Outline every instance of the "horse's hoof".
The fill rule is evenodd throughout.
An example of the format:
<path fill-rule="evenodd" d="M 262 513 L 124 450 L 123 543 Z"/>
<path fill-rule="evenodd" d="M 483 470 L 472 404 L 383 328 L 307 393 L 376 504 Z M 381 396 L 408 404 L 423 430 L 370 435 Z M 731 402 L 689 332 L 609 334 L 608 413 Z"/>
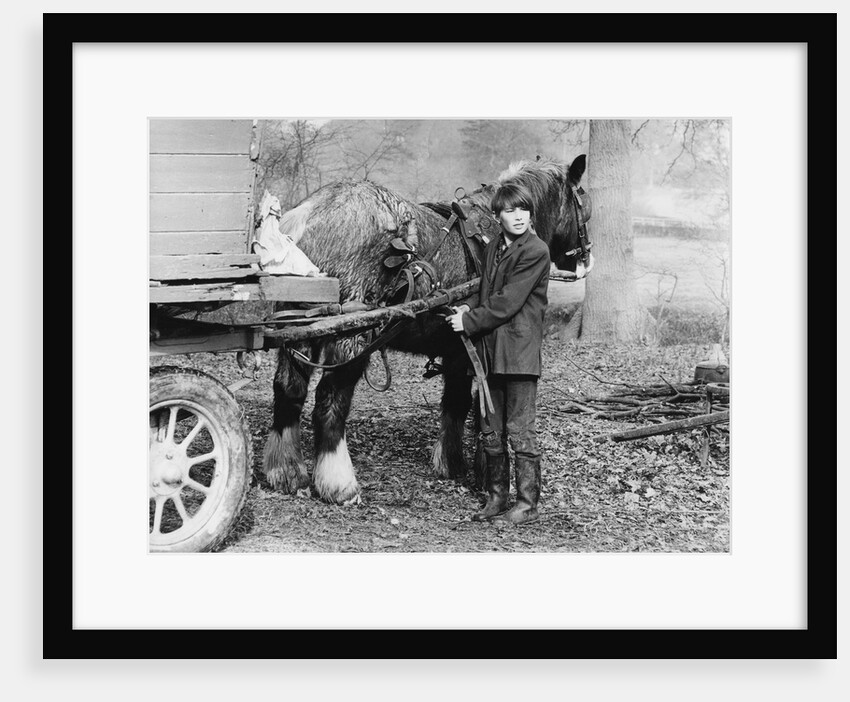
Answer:
<path fill-rule="evenodd" d="M 287 478 L 286 473 L 282 468 L 277 467 L 264 471 L 265 478 L 273 490 L 288 492 L 289 482 Z"/>
<path fill-rule="evenodd" d="M 461 454 L 447 450 L 444 446 L 442 440 L 438 439 L 434 446 L 432 453 L 432 464 L 435 475 L 440 478 L 447 479 L 461 480 L 467 475 L 467 466 Z"/>
<path fill-rule="evenodd" d="M 268 436 L 264 451 L 262 471 L 272 488 L 290 494 L 310 485 L 310 476 L 306 464 L 303 460 L 299 450 L 293 446 L 292 432 L 285 432 L 285 437 L 280 432 L 272 431 Z"/>
<path fill-rule="evenodd" d="M 465 462 L 442 460 L 438 461 L 434 460 L 434 467 L 436 476 L 443 479 L 462 480 L 467 476 L 467 467 Z"/>
<path fill-rule="evenodd" d="M 265 472 L 266 479 L 270 485 L 274 490 L 281 491 L 288 494 L 297 494 L 306 489 L 309 497 L 310 478 L 305 466 L 299 466 L 294 469 L 288 469 L 282 466 L 277 466 Z"/>
<path fill-rule="evenodd" d="M 357 505 L 361 504 L 360 488 L 356 480 L 353 484 L 343 489 L 332 491 L 325 489 L 318 485 L 314 485 L 314 489 L 321 499 L 327 503 L 345 506 Z"/>
<path fill-rule="evenodd" d="M 355 496 L 350 499 L 343 502 L 343 506 L 351 506 L 360 505 L 362 502 L 361 496 L 358 492 Z"/>
<path fill-rule="evenodd" d="M 345 506 L 361 504 L 360 489 L 359 483 L 355 480 L 345 486 L 329 489 L 329 486 L 325 486 L 313 485 L 322 500 L 334 504 Z"/>

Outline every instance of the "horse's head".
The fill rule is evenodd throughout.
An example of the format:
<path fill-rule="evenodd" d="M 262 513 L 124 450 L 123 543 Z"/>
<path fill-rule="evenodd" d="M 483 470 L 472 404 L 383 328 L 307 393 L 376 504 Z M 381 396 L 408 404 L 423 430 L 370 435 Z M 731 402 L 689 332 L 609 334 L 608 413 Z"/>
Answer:
<path fill-rule="evenodd" d="M 507 183 L 521 185 L 531 193 L 534 207 L 532 222 L 536 233 L 549 245 L 551 259 L 559 269 L 574 272 L 581 278 L 591 267 L 590 243 L 587 238 L 586 223 L 591 215 L 592 206 L 590 197 L 579 185 L 586 168 L 586 157 L 583 153 L 568 165 L 554 160 L 522 161 L 513 164 L 501 174 L 497 182 L 483 185 L 466 198 L 475 212 L 481 213 L 476 220 L 480 231 L 486 235 L 488 229 L 494 237 L 500 231 L 490 209 L 490 202 L 496 190 Z"/>

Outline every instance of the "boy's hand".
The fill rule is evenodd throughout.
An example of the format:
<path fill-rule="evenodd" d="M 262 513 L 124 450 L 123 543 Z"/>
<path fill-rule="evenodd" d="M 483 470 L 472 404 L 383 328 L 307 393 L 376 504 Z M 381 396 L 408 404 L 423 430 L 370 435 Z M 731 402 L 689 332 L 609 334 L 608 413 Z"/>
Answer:
<path fill-rule="evenodd" d="M 462 320 L 463 313 L 470 310 L 466 304 L 459 307 L 450 307 L 455 313 L 446 317 L 447 321 L 455 332 L 463 332 L 464 330 Z"/>

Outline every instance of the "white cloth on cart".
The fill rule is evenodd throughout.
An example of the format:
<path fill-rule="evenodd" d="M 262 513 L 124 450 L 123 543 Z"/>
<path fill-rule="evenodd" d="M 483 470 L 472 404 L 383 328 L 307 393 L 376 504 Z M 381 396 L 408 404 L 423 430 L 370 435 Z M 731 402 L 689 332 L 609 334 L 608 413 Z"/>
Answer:
<path fill-rule="evenodd" d="M 295 241 L 290 237 L 281 233 L 279 229 L 281 210 L 279 199 L 266 190 L 260 206 L 261 223 L 252 242 L 252 250 L 260 256 L 260 268 L 269 273 L 308 276 L 320 276 L 320 270 L 298 247 Z"/>

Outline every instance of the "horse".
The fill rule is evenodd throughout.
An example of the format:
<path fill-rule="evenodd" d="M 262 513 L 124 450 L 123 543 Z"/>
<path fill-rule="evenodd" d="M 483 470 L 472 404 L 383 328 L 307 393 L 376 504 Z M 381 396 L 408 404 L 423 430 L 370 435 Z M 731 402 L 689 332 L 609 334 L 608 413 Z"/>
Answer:
<path fill-rule="evenodd" d="M 436 288 L 447 289 L 473 279 L 476 274 L 460 236 L 444 229 L 452 212 L 451 203 L 412 203 L 391 190 L 367 180 L 343 180 L 324 187 L 281 216 L 279 232 L 291 238 L 320 270 L 340 280 L 340 303 L 358 301 L 373 305 L 392 304 L 403 297 L 423 297 Z M 273 421 L 264 446 L 262 471 L 271 487 L 291 493 L 310 489 L 311 475 L 300 448 L 300 420 L 313 367 L 328 366 L 317 385 L 312 416 L 315 449 L 312 483 L 321 500 L 339 504 L 360 503 L 360 489 L 347 447 L 345 427 L 356 385 L 368 366 L 368 355 L 358 355 L 367 344 L 364 334 L 304 343 L 302 355 L 281 347 L 273 383 L 274 397 Z M 549 244 L 551 260 L 557 268 L 583 275 L 587 261 L 584 224 L 591 214 L 590 197 L 578 187 L 586 168 L 586 155 L 581 155 L 568 164 L 550 159 L 514 162 L 498 178 L 456 201 L 486 242 L 500 231 L 489 205 L 496 188 L 508 183 L 522 184 L 531 192 L 534 206 L 533 225 L 538 236 Z M 444 377 L 440 430 L 432 454 L 433 469 L 437 477 L 463 479 L 467 471 L 462 449 L 464 423 L 474 400 L 467 353 L 461 339 L 437 314 L 426 314 L 405 322 L 403 330 L 388 343 L 391 348 L 441 359 L 441 371 Z M 430 261 L 429 274 L 409 278 L 408 290 L 397 288 L 398 275 L 383 264 L 386 257 L 400 247 L 415 251 L 420 260 Z"/>

